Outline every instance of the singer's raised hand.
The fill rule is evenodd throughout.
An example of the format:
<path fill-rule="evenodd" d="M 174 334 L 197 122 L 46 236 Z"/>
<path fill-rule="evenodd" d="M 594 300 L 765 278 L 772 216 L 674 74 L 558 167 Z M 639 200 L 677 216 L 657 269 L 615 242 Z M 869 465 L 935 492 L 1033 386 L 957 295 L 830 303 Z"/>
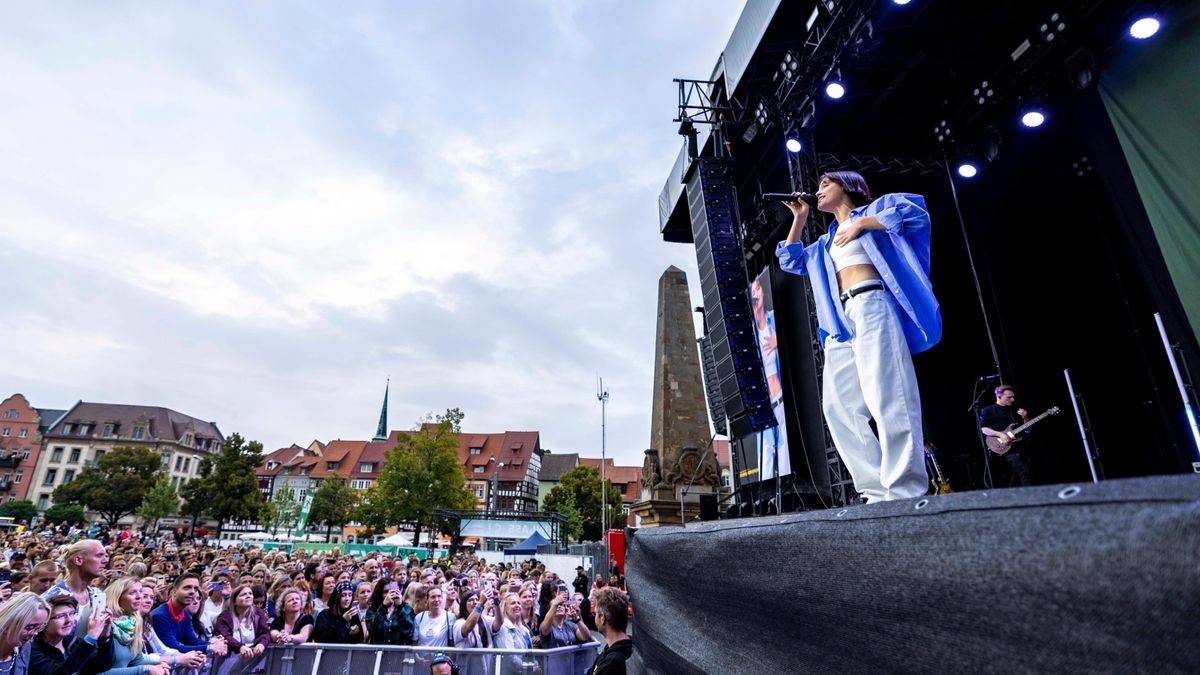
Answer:
<path fill-rule="evenodd" d="M 781 202 L 793 213 L 795 221 L 802 222 L 807 220 L 809 213 L 809 205 L 801 199 L 801 192 L 794 192 L 795 200 Z"/>

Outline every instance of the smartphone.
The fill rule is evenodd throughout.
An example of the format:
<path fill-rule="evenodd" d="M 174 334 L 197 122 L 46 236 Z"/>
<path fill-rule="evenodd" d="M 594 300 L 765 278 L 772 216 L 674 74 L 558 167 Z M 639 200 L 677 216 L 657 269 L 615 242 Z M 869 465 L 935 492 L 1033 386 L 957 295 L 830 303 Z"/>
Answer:
<path fill-rule="evenodd" d="M 10 581 L 12 574 L 10 570 L 0 570 L 0 583 L 6 583 Z"/>
<path fill-rule="evenodd" d="M 218 591 L 223 589 L 223 582 L 211 582 L 210 587 L 212 591 Z"/>

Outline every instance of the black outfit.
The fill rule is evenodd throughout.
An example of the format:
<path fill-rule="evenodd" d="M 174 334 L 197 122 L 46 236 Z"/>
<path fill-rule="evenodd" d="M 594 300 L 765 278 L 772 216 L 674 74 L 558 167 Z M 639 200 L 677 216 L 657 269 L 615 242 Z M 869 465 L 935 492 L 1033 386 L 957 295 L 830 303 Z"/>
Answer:
<path fill-rule="evenodd" d="M 312 642 L 335 644 L 358 644 L 362 642 L 362 631 L 352 634 L 351 627 L 359 624 L 359 617 L 352 623 L 344 619 L 343 612 L 330 607 L 321 612 L 316 619 Z"/>
<path fill-rule="evenodd" d="M 1016 412 L 1018 406 L 1012 405 L 1004 406 L 993 404 L 982 409 L 980 413 L 980 428 L 986 427 L 996 431 L 1002 431 L 1013 424 L 1021 425 L 1025 422 Z M 1020 486 L 1032 485 L 1029 468 L 1017 446 L 1013 446 L 1010 450 L 1001 456 L 1009 465 L 1013 476 Z"/>
<path fill-rule="evenodd" d="M 368 610 L 366 614 L 366 621 L 369 633 L 368 643 L 379 645 L 411 645 L 413 633 L 413 616 L 410 605 L 402 604 L 394 607 L 388 617 L 387 608 L 381 605 Z"/>
<path fill-rule="evenodd" d="M 588 578 L 581 570 L 573 582 L 574 591 L 586 596 L 588 591 L 589 582 Z"/>
<path fill-rule="evenodd" d="M 295 635 L 299 634 L 305 626 L 314 625 L 314 620 L 312 616 L 302 613 L 297 619 L 293 626 L 290 634 Z M 278 631 L 284 630 L 285 626 L 285 618 L 282 614 L 274 618 L 270 625 L 271 630 Z M 314 631 L 310 632 L 310 638 L 315 631 L 314 627 Z"/>
<path fill-rule="evenodd" d="M 587 675 L 624 675 L 626 671 L 626 661 L 632 656 L 633 644 L 631 639 L 625 638 L 605 647 L 589 670 Z"/>
<path fill-rule="evenodd" d="M 94 673 L 107 670 L 113 659 L 112 643 L 110 639 L 100 640 L 95 647 L 88 642 L 70 635 L 65 637 L 63 643 L 65 652 L 53 647 L 40 635 L 31 642 L 30 661 L 28 671 L 29 675 L 68 675 L 76 673 Z"/>

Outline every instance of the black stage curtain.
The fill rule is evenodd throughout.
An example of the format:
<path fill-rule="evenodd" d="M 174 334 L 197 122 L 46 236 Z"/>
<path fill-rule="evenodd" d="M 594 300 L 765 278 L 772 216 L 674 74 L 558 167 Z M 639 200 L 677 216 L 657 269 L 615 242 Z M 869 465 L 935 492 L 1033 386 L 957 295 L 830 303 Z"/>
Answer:
<path fill-rule="evenodd" d="M 889 673 L 978 672 L 1200 673 L 1196 618 L 1200 590 L 1200 478 L 1190 475 L 965 493 L 799 514 L 640 530 L 628 533 L 627 581 L 635 613 L 633 673 Z"/>

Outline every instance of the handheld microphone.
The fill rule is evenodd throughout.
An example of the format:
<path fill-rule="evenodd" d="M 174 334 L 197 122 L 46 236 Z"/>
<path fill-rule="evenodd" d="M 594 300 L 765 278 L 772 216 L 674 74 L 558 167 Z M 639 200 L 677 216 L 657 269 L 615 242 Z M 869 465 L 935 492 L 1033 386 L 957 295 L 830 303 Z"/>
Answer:
<path fill-rule="evenodd" d="M 765 193 L 761 195 L 764 200 L 769 200 L 785 202 L 793 202 L 799 199 L 805 202 L 811 207 L 816 207 L 817 203 L 817 199 L 815 195 L 807 192 L 801 192 L 798 196 L 791 193 Z"/>
<path fill-rule="evenodd" d="M 1000 378 L 1000 374 L 994 374 L 981 377 L 976 381 L 981 382 Z"/>

